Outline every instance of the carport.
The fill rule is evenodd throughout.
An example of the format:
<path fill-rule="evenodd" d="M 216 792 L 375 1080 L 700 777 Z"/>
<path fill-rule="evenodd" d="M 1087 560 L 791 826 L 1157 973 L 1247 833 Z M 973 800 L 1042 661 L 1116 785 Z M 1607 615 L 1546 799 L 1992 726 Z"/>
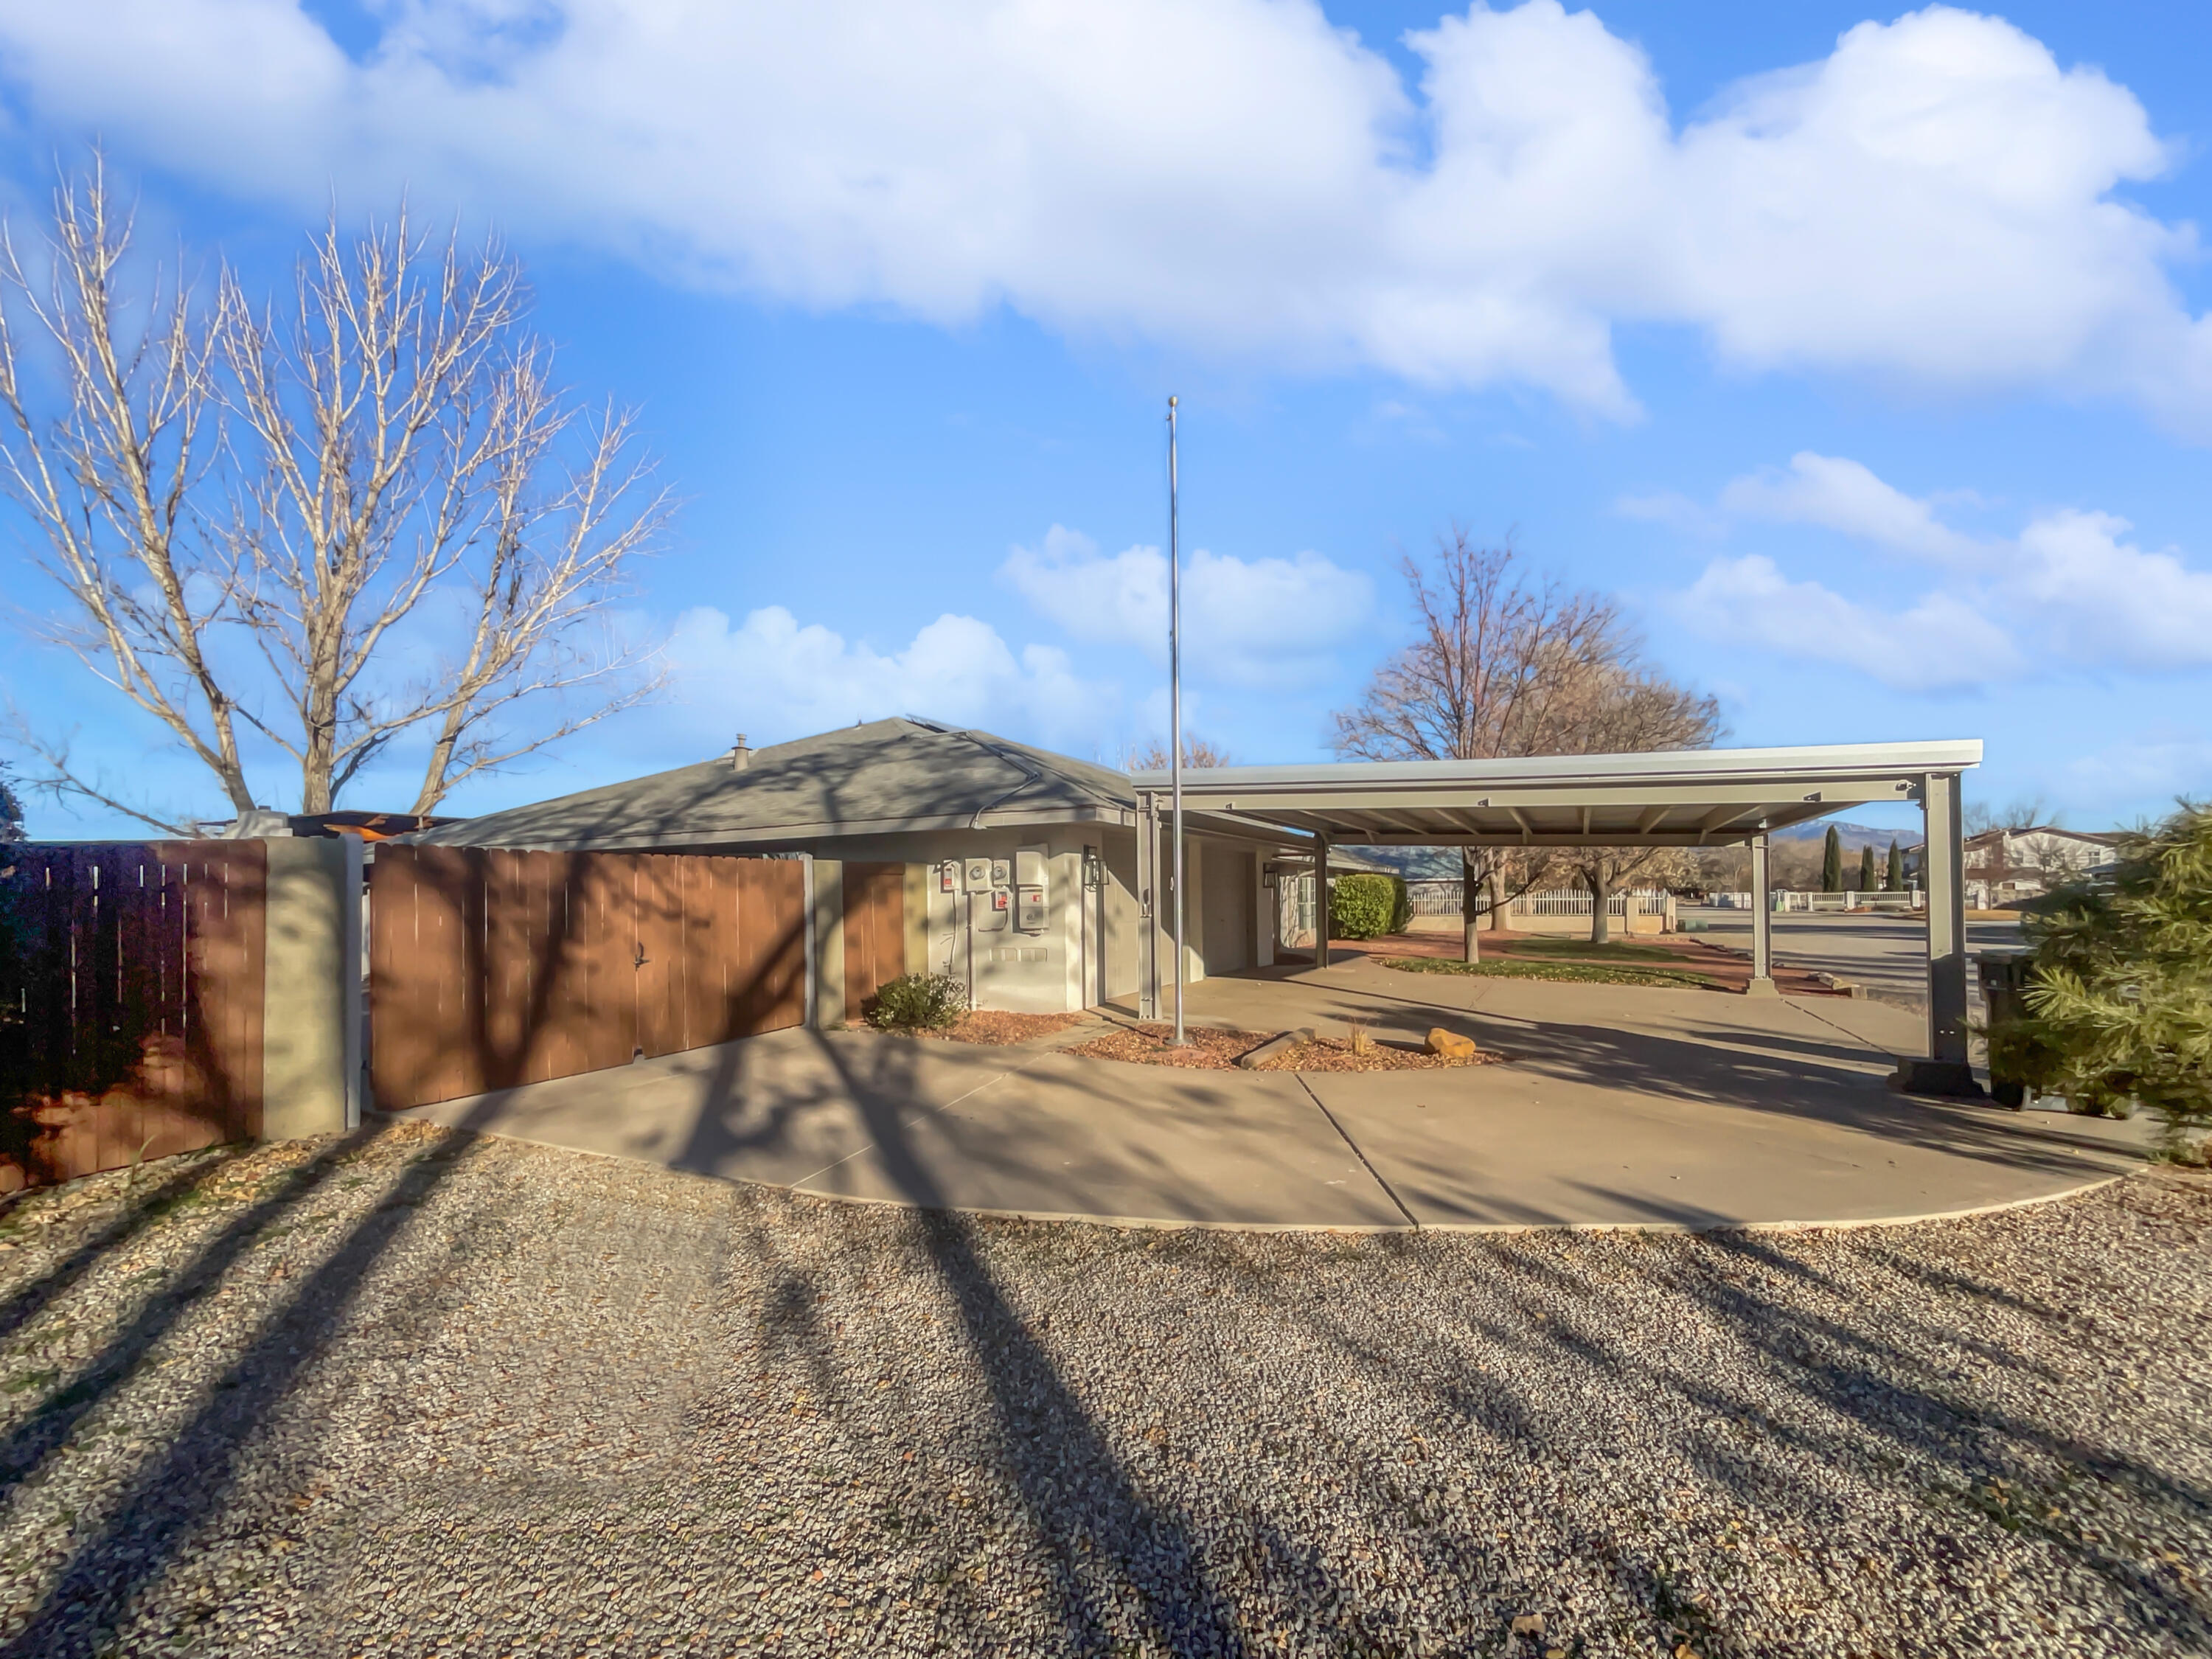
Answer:
<path fill-rule="evenodd" d="M 1960 787 L 1963 771 L 1981 763 L 1979 739 L 1925 742 L 1550 757 L 1503 760 L 1363 763 L 1186 769 L 1181 784 L 1183 807 L 1311 843 L 1324 892 L 1330 845 L 1689 848 L 1747 843 L 1753 858 L 1754 994 L 1772 995 L 1769 845 L 1771 833 L 1845 808 L 1880 802 L 1917 801 L 1923 808 L 1926 844 L 1928 1058 L 1902 1066 L 1899 1085 L 1918 1093 L 1978 1095 L 1970 1068 Z M 1139 774 L 1141 888 L 1148 901 L 1158 870 L 1171 780 L 1159 771 Z M 1153 918 L 1142 961 L 1141 1005 L 1146 1018 L 1158 1018 L 1162 985 L 1157 934 L 1167 907 L 1148 905 Z M 1320 904 L 1316 965 L 1329 965 L 1327 903 Z"/>

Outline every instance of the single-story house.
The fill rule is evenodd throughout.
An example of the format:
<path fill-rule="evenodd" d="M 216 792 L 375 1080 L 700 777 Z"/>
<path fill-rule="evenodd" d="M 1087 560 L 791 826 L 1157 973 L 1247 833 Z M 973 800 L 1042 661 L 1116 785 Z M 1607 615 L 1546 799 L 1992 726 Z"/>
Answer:
<path fill-rule="evenodd" d="M 743 742 L 711 761 L 430 829 L 405 839 L 416 844 L 574 852 L 668 852 L 810 857 L 825 874 L 865 865 L 875 880 L 889 865 L 903 891 L 904 966 L 963 978 L 977 1006 L 1024 1012 L 1068 1012 L 1136 992 L 1141 970 L 1140 795 L 1128 774 L 979 732 L 908 717 L 875 721 L 754 750 Z M 1187 814 L 1186 980 L 1273 962 L 1277 914 L 1272 865 L 1295 844 L 1282 831 L 1222 814 Z M 1168 927 L 1170 882 L 1164 865 L 1159 926 Z"/>

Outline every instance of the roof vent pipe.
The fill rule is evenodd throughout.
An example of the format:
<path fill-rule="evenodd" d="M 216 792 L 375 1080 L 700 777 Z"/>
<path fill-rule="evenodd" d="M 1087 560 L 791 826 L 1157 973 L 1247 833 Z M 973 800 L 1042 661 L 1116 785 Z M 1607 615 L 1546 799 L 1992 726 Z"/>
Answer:
<path fill-rule="evenodd" d="M 745 735 L 741 732 L 737 735 L 736 743 L 729 753 L 732 770 L 741 772 L 748 769 L 751 750 L 748 745 Z"/>

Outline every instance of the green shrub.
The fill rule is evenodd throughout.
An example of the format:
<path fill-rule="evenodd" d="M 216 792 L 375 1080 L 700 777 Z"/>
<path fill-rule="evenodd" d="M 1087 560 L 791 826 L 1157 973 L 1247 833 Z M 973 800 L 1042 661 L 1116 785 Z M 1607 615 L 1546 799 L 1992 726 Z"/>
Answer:
<path fill-rule="evenodd" d="M 2212 809 L 2186 805 L 2165 823 L 2123 842 L 2112 880 L 2072 884 L 2037 903 L 2022 919 L 2036 954 L 2024 995 L 2027 1015 L 1993 1024 L 1990 1033 L 1993 1064 L 2041 1092 L 2062 1095 L 2079 1111 L 2120 1114 L 2138 1103 L 2160 1117 L 2170 1152 L 2188 1152 L 2195 1133 L 2212 1126 Z"/>
<path fill-rule="evenodd" d="M 1410 918 L 1410 902 L 1403 878 L 1395 875 L 1354 873 L 1334 878 L 1330 897 L 1331 937 L 1346 939 L 1364 939 L 1402 932 Z"/>
<path fill-rule="evenodd" d="M 957 1024 L 968 1010 L 968 988 L 963 980 L 948 974 L 909 974 L 885 983 L 865 1008 L 866 1018 L 876 1027 L 887 1030 L 945 1029 Z"/>

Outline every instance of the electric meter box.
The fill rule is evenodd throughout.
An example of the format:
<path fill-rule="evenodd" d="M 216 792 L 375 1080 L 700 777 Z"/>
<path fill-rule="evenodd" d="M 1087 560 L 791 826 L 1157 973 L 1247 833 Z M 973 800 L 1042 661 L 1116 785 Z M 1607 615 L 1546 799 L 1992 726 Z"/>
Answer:
<path fill-rule="evenodd" d="M 1004 860 L 992 860 L 990 863 L 991 884 L 994 888 L 1006 889 L 1014 885 L 1011 861 Z"/>
<path fill-rule="evenodd" d="M 1047 909 L 1044 887 L 1041 885 L 1018 885 L 1016 890 L 1016 927 L 1019 931 L 1028 933 L 1042 933 L 1047 926 Z"/>
<path fill-rule="evenodd" d="M 988 859 L 970 858 L 964 860 L 964 890 L 970 894 L 988 892 L 995 884 L 993 879 L 993 861 Z"/>
<path fill-rule="evenodd" d="M 1012 884 L 1018 888 L 1043 888 L 1047 884 L 1046 855 L 1043 848 L 1026 848 L 1017 850 Z"/>

